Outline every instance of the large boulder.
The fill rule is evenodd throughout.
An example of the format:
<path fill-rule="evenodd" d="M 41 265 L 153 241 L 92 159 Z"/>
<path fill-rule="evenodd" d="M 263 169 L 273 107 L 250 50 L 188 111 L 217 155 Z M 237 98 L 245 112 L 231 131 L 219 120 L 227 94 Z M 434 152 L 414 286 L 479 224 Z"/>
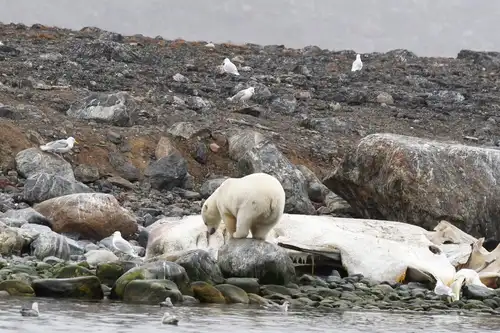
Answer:
<path fill-rule="evenodd" d="M 51 220 L 53 231 L 60 233 L 77 233 L 83 238 L 91 240 L 100 240 L 110 235 L 115 231 L 121 231 L 122 237 L 127 238 L 134 234 L 137 230 L 136 218 L 128 211 L 120 206 L 117 200 L 113 195 L 101 193 L 80 193 L 50 199 L 35 205 L 34 209 Z"/>
<path fill-rule="evenodd" d="M 102 123 L 107 123 L 112 125 L 125 127 L 133 125 L 137 116 L 138 110 L 137 106 L 132 97 L 126 92 L 111 93 L 113 94 L 101 93 L 92 93 L 84 99 L 73 104 L 71 106 L 67 111 L 68 116 L 84 120 L 91 120 Z"/>
<path fill-rule="evenodd" d="M 285 285 L 295 280 L 295 269 L 292 261 L 286 251 L 278 246 L 265 241 L 248 238 L 246 239 L 233 239 L 221 247 L 218 254 L 218 263 L 225 278 L 236 277 L 258 278 L 260 284 L 272 284 Z"/>
<path fill-rule="evenodd" d="M 362 139 L 355 150 L 347 156 L 335 171 L 324 179 L 324 184 L 348 201 L 356 213 L 365 218 L 399 221 L 413 224 L 429 229 L 434 228 L 439 221 L 444 219 L 457 225 L 464 231 L 474 236 L 500 238 L 500 189 L 498 185 L 500 178 L 500 150 L 483 148 L 433 141 L 414 137 L 392 134 L 372 134 Z"/>
<path fill-rule="evenodd" d="M 238 161 L 238 167 L 241 176 L 259 172 L 263 172 L 272 175 L 278 179 L 284 188 L 286 195 L 285 213 L 308 214 L 314 214 L 315 209 L 309 198 L 307 190 L 307 182 L 304 176 L 278 149 L 275 145 L 267 141 L 262 141 L 246 152 Z"/>
<path fill-rule="evenodd" d="M 75 181 L 74 174 L 70 163 L 55 154 L 44 152 L 36 148 L 30 148 L 21 151 L 15 156 L 16 166 L 18 173 L 25 178 L 29 178 L 41 173 L 45 173 L 51 175 L 56 175 L 71 181 Z"/>
<path fill-rule="evenodd" d="M 95 299 L 102 299 L 104 295 L 101 286 L 99 279 L 95 276 L 82 276 L 82 277 L 55 279 L 41 279 L 33 281 L 32 286 L 37 297 L 68 298 Z"/>
<path fill-rule="evenodd" d="M 111 297 L 115 299 L 123 299 L 126 287 L 131 281 L 138 280 L 166 280 L 164 279 L 170 280 L 176 284 L 180 292 L 183 294 L 191 295 L 192 291 L 187 273 L 183 267 L 175 263 L 162 260 L 147 263 L 129 270 L 118 279 L 112 289 Z"/>

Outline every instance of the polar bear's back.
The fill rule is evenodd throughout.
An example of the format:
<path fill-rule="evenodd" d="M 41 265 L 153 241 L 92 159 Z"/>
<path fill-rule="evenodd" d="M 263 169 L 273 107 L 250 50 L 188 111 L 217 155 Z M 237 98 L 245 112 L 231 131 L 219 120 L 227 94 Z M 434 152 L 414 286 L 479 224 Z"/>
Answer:
<path fill-rule="evenodd" d="M 265 210 L 269 209 L 268 213 L 272 213 L 283 214 L 286 198 L 284 189 L 278 179 L 271 175 L 264 173 L 255 173 L 239 178 L 229 178 L 217 189 L 218 193 L 219 201 L 224 202 L 226 207 L 237 208 L 243 207 L 249 200 L 253 201 L 253 205 Z M 232 213 L 236 216 L 236 211 Z M 224 196 L 223 200 L 220 196 Z"/>

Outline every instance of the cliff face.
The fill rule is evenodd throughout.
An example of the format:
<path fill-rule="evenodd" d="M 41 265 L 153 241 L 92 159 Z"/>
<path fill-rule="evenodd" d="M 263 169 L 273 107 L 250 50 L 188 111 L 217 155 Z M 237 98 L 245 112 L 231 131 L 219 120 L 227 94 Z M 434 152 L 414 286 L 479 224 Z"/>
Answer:
<path fill-rule="evenodd" d="M 148 185 L 138 187 L 149 195 L 148 186 L 157 189 L 180 187 L 201 191 L 200 186 L 214 176 L 238 176 L 250 171 L 288 170 L 282 178 L 291 179 L 288 186 L 293 196 L 319 196 L 318 202 L 323 202 L 330 193 L 318 184 L 314 174 L 321 178 L 332 171 L 361 138 L 374 133 L 387 132 L 425 138 L 495 146 L 497 142 L 500 100 L 497 89 L 499 54 L 461 51 L 457 58 L 422 58 L 404 50 L 362 55 L 364 66 L 360 72 L 349 72 L 356 55 L 351 51 L 330 51 L 312 47 L 298 50 L 275 46 L 216 44 L 214 48 L 205 46 L 205 42 L 170 41 L 142 36 L 125 36 L 93 28 L 74 31 L 36 25 L 30 27 L 12 24 L 0 26 L 0 104 L 0 165 L 4 172 L 15 169 L 14 156 L 21 150 L 57 139 L 73 136 L 80 143 L 64 158 L 71 163 L 78 179 L 102 190 L 103 182 L 112 176 L 112 186 L 129 187 L 121 179 Z M 226 100 L 237 92 L 251 86 L 255 87 L 255 94 L 246 106 Z M 236 64 L 241 75 L 221 74 L 218 68 L 227 56 Z M 301 199 L 287 206 L 290 212 L 300 206 L 300 212 L 310 213 L 313 206 Z M 163 170 L 175 168 L 167 176 Z"/>

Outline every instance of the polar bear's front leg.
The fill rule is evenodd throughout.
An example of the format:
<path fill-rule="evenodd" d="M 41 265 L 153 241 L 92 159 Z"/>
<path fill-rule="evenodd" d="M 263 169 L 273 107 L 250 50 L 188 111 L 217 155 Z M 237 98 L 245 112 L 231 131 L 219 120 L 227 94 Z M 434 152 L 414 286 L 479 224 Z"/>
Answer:
<path fill-rule="evenodd" d="M 243 238 L 247 238 L 248 235 L 250 231 L 250 227 L 252 223 L 252 216 L 248 216 L 246 212 L 244 210 L 240 210 L 238 213 L 236 223 L 236 230 L 233 234 L 233 238 L 238 239 Z"/>
<path fill-rule="evenodd" d="M 223 214 L 221 217 L 226 229 L 226 233 L 229 239 L 233 238 L 233 234 L 236 230 L 236 219 L 233 215 L 229 214 Z"/>

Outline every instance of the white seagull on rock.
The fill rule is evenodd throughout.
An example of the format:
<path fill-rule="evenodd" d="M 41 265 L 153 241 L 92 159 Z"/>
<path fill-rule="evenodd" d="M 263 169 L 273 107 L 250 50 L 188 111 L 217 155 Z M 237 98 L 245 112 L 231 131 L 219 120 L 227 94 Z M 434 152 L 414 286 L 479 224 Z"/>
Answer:
<path fill-rule="evenodd" d="M 255 91 L 254 87 L 250 87 L 242 90 L 233 96 L 228 98 L 228 100 L 232 102 L 235 101 L 241 101 L 245 103 L 254 95 Z"/>
<path fill-rule="evenodd" d="M 22 316 L 33 317 L 38 317 L 39 315 L 38 303 L 37 302 L 33 302 L 31 308 L 27 308 L 23 307 L 20 311 L 20 312 Z"/>
<path fill-rule="evenodd" d="M 358 54 L 356 55 L 356 59 L 357 60 L 353 61 L 351 71 L 358 71 L 362 69 L 363 65 L 360 54 Z"/>
<path fill-rule="evenodd" d="M 73 147 L 75 143 L 79 143 L 72 137 L 68 137 L 70 138 L 58 140 L 50 142 L 44 145 L 41 145 L 40 148 L 43 152 L 44 151 L 61 154 L 69 152 Z"/>
<path fill-rule="evenodd" d="M 223 66 L 224 72 L 238 76 L 240 75 L 238 71 L 236 66 L 227 58 L 225 58 L 223 64 Z"/>
<path fill-rule="evenodd" d="M 113 247 L 117 250 L 125 254 L 129 255 L 133 257 L 138 257 L 138 256 L 133 248 L 130 243 L 122 238 L 121 233 L 120 231 L 115 231 L 113 234 L 112 243 Z"/>

